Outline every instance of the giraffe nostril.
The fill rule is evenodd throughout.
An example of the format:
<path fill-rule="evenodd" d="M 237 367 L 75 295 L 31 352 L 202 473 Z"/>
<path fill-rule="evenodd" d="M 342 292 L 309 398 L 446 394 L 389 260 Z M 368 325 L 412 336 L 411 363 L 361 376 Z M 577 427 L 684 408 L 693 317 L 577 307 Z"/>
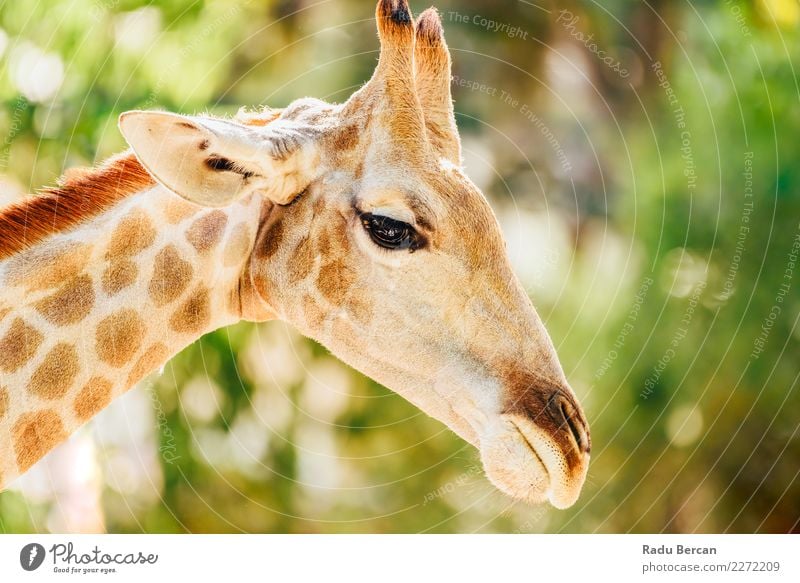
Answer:
<path fill-rule="evenodd" d="M 561 397 L 559 407 L 564 420 L 568 427 L 570 432 L 574 438 L 579 451 L 588 453 L 590 450 L 590 445 L 587 438 L 582 430 L 578 427 L 584 425 L 576 418 L 577 416 L 568 409 L 567 401 Z"/>
<path fill-rule="evenodd" d="M 571 436 L 577 451 L 581 453 L 589 453 L 591 448 L 588 428 L 577 405 L 570 397 L 561 390 L 557 389 L 550 394 L 546 407 L 549 417 L 556 426 L 557 431 L 567 435 Z"/>

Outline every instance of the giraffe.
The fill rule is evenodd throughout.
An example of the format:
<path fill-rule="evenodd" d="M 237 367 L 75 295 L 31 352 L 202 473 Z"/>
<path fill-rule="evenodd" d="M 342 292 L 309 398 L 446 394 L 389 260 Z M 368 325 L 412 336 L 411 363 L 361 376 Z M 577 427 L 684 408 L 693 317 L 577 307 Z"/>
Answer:
<path fill-rule="evenodd" d="M 451 60 L 437 11 L 431 7 L 414 20 L 406 0 L 379 0 L 376 11 L 380 53 L 373 77 L 343 104 L 330 104 L 311 98 L 298 99 L 284 108 L 241 113 L 232 119 L 148 111 L 123 112 L 118 126 L 131 149 L 92 169 L 68 171 L 58 186 L 0 211 L 0 480 L 0 488 L 17 477 L 106 406 L 203 334 L 242 321 L 284 320 L 347 363 L 400 394 L 478 449 L 488 479 L 506 495 L 563 509 L 575 503 L 586 475 L 591 450 L 588 424 L 542 322 L 510 267 L 499 226 L 485 198 L 464 173 L 450 89 Z"/>

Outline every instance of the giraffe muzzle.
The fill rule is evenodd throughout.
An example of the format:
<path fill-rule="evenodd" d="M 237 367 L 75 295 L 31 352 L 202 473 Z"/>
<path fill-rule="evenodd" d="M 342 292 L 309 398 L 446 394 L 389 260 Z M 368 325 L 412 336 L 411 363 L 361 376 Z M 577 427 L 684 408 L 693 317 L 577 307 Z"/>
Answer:
<path fill-rule="evenodd" d="M 568 388 L 559 387 L 554 389 L 528 389 L 492 423 L 481 439 L 481 456 L 488 477 L 500 490 L 511 496 L 532 503 L 549 502 L 557 508 L 568 508 L 577 500 L 586 476 L 590 456 L 591 440 L 588 425 L 580 407 Z"/>

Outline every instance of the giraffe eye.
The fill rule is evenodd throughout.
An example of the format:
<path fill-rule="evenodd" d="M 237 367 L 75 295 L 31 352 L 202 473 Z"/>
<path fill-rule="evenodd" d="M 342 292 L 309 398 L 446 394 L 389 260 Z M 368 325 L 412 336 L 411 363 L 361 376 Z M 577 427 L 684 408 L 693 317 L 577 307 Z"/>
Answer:
<path fill-rule="evenodd" d="M 383 248 L 392 250 L 399 249 L 407 249 L 412 253 L 421 246 L 417 232 L 410 224 L 387 217 L 368 213 L 361 213 L 360 218 L 362 224 L 374 243 Z"/>

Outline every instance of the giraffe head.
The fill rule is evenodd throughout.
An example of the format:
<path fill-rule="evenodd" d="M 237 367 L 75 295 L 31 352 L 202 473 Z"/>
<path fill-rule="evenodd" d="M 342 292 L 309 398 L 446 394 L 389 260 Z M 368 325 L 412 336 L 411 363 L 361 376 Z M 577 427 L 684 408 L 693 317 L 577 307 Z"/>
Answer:
<path fill-rule="evenodd" d="M 341 106 L 305 98 L 255 119 L 238 122 L 151 112 L 130 112 L 121 116 L 120 128 L 146 169 L 167 188 L 200 205 L 221 207 L 245 197 L 264 197 L 259 229 L 241 281 L 242 316 L 255 321 L 279 317 L 325 345 L 338 357 L 402 395 L 479 448 L 487 475 L 501 491 L 533 503 L 548 500 L 559 508 L 575 502 L 586 475 L 590 446 L 588 424 L 563 372 L 545 328 L 510 267 L 499 226 L 485 198 L 460 168 L 460 145 L 450 95 L 450 58 L 437 12 L 430 8 L 414 24 L 406 0 L 380 0 L 376 11 L 382 53 L 372 79 Z"/>

